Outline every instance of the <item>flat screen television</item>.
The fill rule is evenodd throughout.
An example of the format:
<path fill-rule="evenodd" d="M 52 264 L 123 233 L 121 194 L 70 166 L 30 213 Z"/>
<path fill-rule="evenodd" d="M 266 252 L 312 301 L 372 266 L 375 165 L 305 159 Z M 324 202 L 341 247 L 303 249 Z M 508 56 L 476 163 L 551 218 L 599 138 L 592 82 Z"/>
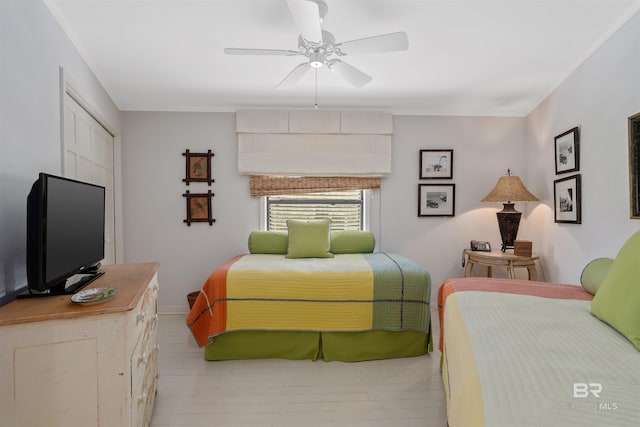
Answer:
<path fill-rule="evenodd" d="M 42 296 L 74 293 L 101 275 L 99 266 L 104 257 L 105 201 L 105 187 L 44 173 L 40 173 L 27 198 L 27 270 L 28 292 L 20 296 Z"/>

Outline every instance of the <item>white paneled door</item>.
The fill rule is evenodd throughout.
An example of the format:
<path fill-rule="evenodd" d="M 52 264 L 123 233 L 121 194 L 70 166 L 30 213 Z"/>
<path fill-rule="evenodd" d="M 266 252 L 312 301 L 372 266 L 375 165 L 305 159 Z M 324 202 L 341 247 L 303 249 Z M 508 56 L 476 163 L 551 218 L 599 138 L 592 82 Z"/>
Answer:
<path fill-rule="evenodd" d="M 105 186 L 105 258 L 103 262 L 107 264 L 115 263 L 115 219 L 114 196 L 114 137 L 74 99 L 65 92 L 63 122 L 63 175 L 66 177 Z"/>

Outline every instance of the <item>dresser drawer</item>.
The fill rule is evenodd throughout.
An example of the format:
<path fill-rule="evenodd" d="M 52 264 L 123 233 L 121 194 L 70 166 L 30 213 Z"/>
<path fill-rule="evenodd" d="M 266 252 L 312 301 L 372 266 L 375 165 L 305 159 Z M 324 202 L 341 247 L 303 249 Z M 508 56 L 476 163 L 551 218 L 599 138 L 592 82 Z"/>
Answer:
<path fill-rule="evenodd" d="M 133 425 L 142 427 L 149 425 L 151 419 L 157 386 L 158 376 L 158 351 L 156 327 L 157 322 L 151 322 L 151 327 L 147 349 L 141 353 L 135 361 L 136 365 L 135 373 L 136 377 L 132 376 L 131 419 Z"/>
<path fill-rule="evenodd" d="M 138 339 L 131 354 L 131 390 L 135 390 L 142 377 L 151 356 L 158 351 L 158 341 L 157 337 L 158 319 L 158 315 L 156 311 L 156 299 L 157 291 L 150 286 L 142 299 L 141 308 L 146 308 L 138 312 L 135 317 L 137 335 Z"/>
<path fill-rule="evenodd" d="M 132 346 L 137 346 L 140 339 L 150 320 L 157 316 L 157 305 L 158 285 L 156 281 L 152 281 L 145 290 L 136 308 L 130 312 L 128 320 L 129 325 L 131 325 L 131 331 L 130 342 Z"/>
<path fill-rule="evenodd" d="M 156 312 L 158 290 L 159 286 L 155 277 L 149 284 L 149 286 L 147 287 L 143 296 L 141 299 L 141 310 L 145 311 L 152 310 Z"/>
<path fill-rule="evenodd" d="M 131 355 L 131 373 L 132 397 L 146 373 L 152 357 L 155 358 L 158 350 L 157 337 L 157 329 L 158 317 L 157 314 L 149 318 L 144 323 L 144 327 L 140 338 Z"/>

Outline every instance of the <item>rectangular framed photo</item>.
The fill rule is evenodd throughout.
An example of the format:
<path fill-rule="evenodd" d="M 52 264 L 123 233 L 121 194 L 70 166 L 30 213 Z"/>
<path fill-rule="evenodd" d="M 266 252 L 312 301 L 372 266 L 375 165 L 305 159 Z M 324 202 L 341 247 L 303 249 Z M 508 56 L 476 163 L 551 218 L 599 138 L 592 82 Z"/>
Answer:
<path fill-rule="evenodd" d="M 629 161 L 630 215 L 630 219 L 640 219 L 640 113 L 638 113 L 628 118 Z"/>
<path fill-rule="evenodd" d="M 554 181 L 554 215 L 556 223 L 566 223 L 581 224 L 581 176 L 579 174 L 560 179 Z"/>
<path fill-rule="evenodd" d="M 579 127 L 575 127 L 555 137 L 555 166 L 556 174 L 560 174 L 579 171 Z"/>
<path fill-rule="evenodd" d="M 186 199 L 186 219 L 182 221 L 189 226 L 194 222 L 206 222 L 212 225 L 216 220 L 212 218 L 212 198 L 214 195 L 210 190 L 206 193 L 191 193 L 187 190 L 183 195 Z"/>
<path fill-rule="evenodd" d="M 420 179 L 452 179 L 453 163 L 453 149 L 420 149 Z"/>
<path fill-rule="evenodd" d="M 418 193 L 418 217 L 443 216 L 455 216 L 455 184 L 419 184 Z"/>
<path fill-rule="evenodd" d="M 181 155 L 185 156 L 186 170 L 185 177 L 182 181 L 188 185 L 192 182 L 206 182 L 209 186 L 213 181 L 211 171 L 211 159 L 214 155 L 210 149 L 205 153 L 191 153 L 188 149 Z"/>

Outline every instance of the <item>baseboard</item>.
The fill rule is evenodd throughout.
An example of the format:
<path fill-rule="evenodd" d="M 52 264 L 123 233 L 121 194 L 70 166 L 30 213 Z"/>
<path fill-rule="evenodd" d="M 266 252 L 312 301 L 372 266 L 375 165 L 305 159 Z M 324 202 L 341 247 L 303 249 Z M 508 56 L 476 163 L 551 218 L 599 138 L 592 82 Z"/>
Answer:
<path fill-rule="evenodd" d="M 186 316 L 188 313 L 188 308 L 186 304 L 184 305 L 159 305 L 158 308 L 158 313 L 161 314 L 183 314 Z"/>

